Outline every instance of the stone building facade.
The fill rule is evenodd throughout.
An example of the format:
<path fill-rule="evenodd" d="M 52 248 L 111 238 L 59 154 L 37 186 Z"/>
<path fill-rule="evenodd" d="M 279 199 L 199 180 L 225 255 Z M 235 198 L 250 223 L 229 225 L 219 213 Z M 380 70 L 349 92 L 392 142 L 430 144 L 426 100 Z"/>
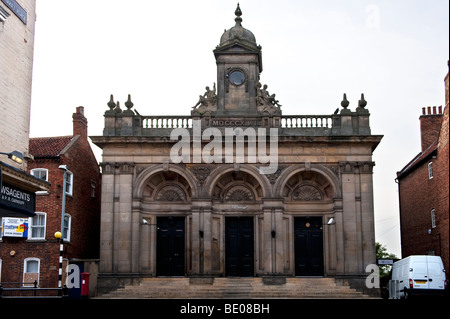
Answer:
<path fill-rule="evenodd" d="M 10 152 L 16 150 L 25 155 L 24 164 L 20 165 L 13 163 L 9 163 L 14 167 L 26 170 L 26 166 L 28 151 L 28 143 L 30 123 L 30 115 L 32 80 L 35 22 L 36 16 L 35 9 L 36 5 L 35 0 L 23 0 L 19 1 L 11 0 L 0 1 L 0 115 L 0 152 Z"/>
<path fill-rule="evenodd" d="M 375 255 L 372 154 L 383 137 L 370 132 L 369 115 L 363 94 L 356 110 L 351 111 L 345 94 L 341 110 L 332 115 L 283 115 L 276 95 L 267 93 L 267 86 L 259 82 L 262 69 L 262 52 L 252 32 L 242 27 L 241 11 L 238 6 L 234 27 L 226 30 L 214 52 L 217 63 L 217 86 L 208 87 L 188 116 L 143 116 L 134 111 L 131 97 L 122 105 L 111 96 L 105 116 L 104 135 L 90 138 L 103 150 L 102 171 L 102 201 L 99 290 L 108 290 L 144 277 L 165 276 L 213 277 L 226 276 L 328 276 L 347 279 L 364 285 L 367 265 L 376 263 Z"/>

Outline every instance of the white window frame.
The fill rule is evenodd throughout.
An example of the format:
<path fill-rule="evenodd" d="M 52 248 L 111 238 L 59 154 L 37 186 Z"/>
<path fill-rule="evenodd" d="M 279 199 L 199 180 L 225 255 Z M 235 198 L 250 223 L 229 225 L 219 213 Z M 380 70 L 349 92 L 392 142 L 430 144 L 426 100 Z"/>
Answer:
<path fill-rule="evenodd" d="M 46 230 L 47 214 L 44 212 L 36 212 L 35 211 L 36 215 L 35 217 L 30 218 L 29 226 L 28 239 L 29 240 L 45 240 L 46 234 Z M 36 227 L 43 227 L 43 237 L 33 237 L 33 228 Z M 45 216 L 44 217 L 44 221 L 43 225 L 35 226 L 33 224 L 33 219 L 37 216 Z"/>
<path fill-rule="evenodd" d="M 66 195 L 72 196 L 73 194 L 73 173 L 69 171 L 67 171 L 66 174 L 67 174 L 66 179 Z"/>
<path fill-rule="evenodd" d="M 70 242 L 71 232 L 71 224 L 72 218 L 70 214 L 64 214 L 64 218 L 68 220 L 67 225 L 67 227 L 65 222 L 64 225 L 64 226 L 62 239 L 66 242 Z M 65 232 L 64 230 L 67 228 L 67 229 Z"/>
<path fill-rule="evenodd" d="M 433 162 L 429 162 L 428 165 L 428 175 L 429 179 L 432 179 L 433 177 Z"/>
<path fill-rule="evenodd" d="M 35 176 L 35 177 L 43 180 L 48 182 L 49 174 L 49 173 L 48 169 L 44 168 L 36 168 L 31 170 L 30 171 L 30 175 Z M 45 171 L 46 173 L 46 177 L 47 178 L 43 179 L 36 175 L 36 173 L 41 172 L 42 172 Z M 39 195 L 43 195 L 48 194 L 48 191 L 37 191 L 36 194 Z"/>
<path fill-rule="evenodd" d="M 435 208 L 431 209 L 431 226 L 432 228 L 436 228 L 436 218 L 435 209 L 433 209 Z"/>
<path fill-rule="evenodd" d="M 28 262 L 33 261 L 37 261 L 38 265 L 37 267 L 38 269 L 37 275 L 37 279 L 36 279 L 39 286 L 40 270 L 40 260 L 39 258 L 31 257 L 30 258 L 26 258 L 24 261 L 23 276 L 23 286 L 26 287 L 30 287 L 32 283 L 28 283 L 26 280 L 26 274 L 32 272 L 28 272 Z"/>
<path fill-rule="evenodd" d="M 30 172 L 31 175 L 36 177 L 37 178 L 41 179 L 45 181 L 48 181 L 48 169 L 44 168 L 34 168 L 36 169 L 32 169 Z M 37 172 L 38 173 L 41 172 L 45 172 L 46 176 L 46 178 L 44 179 L 39 176 L 37 176 Z"/>

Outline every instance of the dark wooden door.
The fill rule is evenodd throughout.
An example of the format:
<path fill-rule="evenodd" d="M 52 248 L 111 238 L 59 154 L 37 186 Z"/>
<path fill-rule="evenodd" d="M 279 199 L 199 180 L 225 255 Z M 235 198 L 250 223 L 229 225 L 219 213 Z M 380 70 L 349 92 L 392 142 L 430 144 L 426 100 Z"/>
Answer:
<path fill-rule="evenodd" d="M 157 217 L 157 276 L 185 276 L 185 217 Z"/>
<path fill-rule="evenodd" d="M 324 272 L 323 261 L 323 242 L 322 219 L 321 217 L 300 217 L 294 219 L 295 251 L 295 276 L 322 276 Z"/>
<path fill-rule="evenodd" d="M 227 217 L 225 224 L 225 234 L 226 238 L 225 240 L 226 276 L 231 276 L 250 277 L 254 276 L 254 236 L 253 217 Z"/>

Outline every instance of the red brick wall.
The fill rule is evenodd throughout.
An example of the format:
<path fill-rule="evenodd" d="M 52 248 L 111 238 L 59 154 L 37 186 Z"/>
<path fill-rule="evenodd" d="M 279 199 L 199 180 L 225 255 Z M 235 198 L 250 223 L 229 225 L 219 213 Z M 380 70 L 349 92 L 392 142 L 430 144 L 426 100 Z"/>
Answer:
<path fill-rule="evenodd" d="M 441 111 L 439 112 L 436 107 L 428 107 L 427 109 L 423 108 L 423 113 L 420 117 L 421 142 L 422 151 L 425 151 L 432 143 L 436 141 L 439 134 L 441 119 L 442 121 L 442 107 L 440 107 Z"/>
<path fill-rule="evenodd" d="M 73 196 L 66 196 L 66 213 L 71 215 L 71 230 L 70 243 L 65 244 L 64 258 L 71 260 L 75 258 L 80 259 L 99 259 L 100 206 L 101 186 L 100 172 L 97 162 L 86 137 L 79 137 L 66 153 L 59 158 L 45 159 L 36 159 L 28 163 L 28 169 L 41 168 L 47 168 L 51 186 L 48 194 L 36 196 L 36 212 L 47 212 L 46 231 L 45 241 L 32 241 L 20 238 L 4 238 L 0 244 L 0 257 L 2 261 L 2 267 L 1 282 L 23 282 L 24 260 L 31 257 L 40 258 L 40 274 L 39 281 L 41 287 L 57 287 L 59 267 L 59 245 L 54 237 L 55 232 L 60 231 L 61 225 L 62 196 L 63 186 L 63 171 L 57 167 L 65 164 L 73 174 Z M 91 182 L 96 183 L 96 193 L 93 199 L 91 195 Z M 15 256 L 9 255 L 12 250 L 16 252 Z"/>
<path fill-rule="evenodd" d="M 415 254 L 425 254 L 429 251 L 433 251 L 442 257 L 447 273 L 449 269 L 449 182 L 449 157 L 448 134 L 448 108 L 446 108 L 444 116 L 442 117 L 442 129 L 436 137 L 439 137 L 438 147 L 434 157 L 430 156 L 415 167 L 399 180 L 400 217 L 401 227 L 401 233 L 402 255 L 404 257 Z M 436 220 L 436 228 L 431 228 L 431 210 L 435 208 Z M 428 163 L 433 162 L 433 178 L 429 180 L 428 171 Z"/>
<path fill-rule="evenodd" d="M 435 189 L 436 193 L 436 228 L 434 233 L 438 240 L 440 239 L 440 245 L 441 255 L 444 261 L 444 265 L 446 266 L 447 275 L 450 271 L 449 266 L 449 111 L 448 106 L 445 109 L 439 137 L 437 155 L 435 167 L 436 167 L 434 176 L 436 180 L 437 189 Z"/>

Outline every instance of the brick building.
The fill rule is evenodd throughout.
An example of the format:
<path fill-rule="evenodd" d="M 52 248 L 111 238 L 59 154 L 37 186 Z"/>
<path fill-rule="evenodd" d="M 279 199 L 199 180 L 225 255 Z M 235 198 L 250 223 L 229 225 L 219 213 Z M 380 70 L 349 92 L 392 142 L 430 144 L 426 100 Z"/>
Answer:
<path fill-rule="evenodd" d="M 68 169 L 66 188 L 66 199 L 64 229 L 63 235 L 64 241 L 64 266 L 68 263 L 79 265 L 81 271 L 93 271 L 85 268 L 85 262 L 99 257 L 99 230 L 101 177 L 98 164 L 88 141 L 87 132 L 87 120 L 84 115 L 84 107 L 78 107 L 73 115 L 73 136 L 30 138 L 30 152 L 34 157 L 34 161 L 29 161 L 28 168 L 32 176 L 48 181 L 51 185 L 48 191 L 38 192 L 36 196 L 36 216 L 28 220 L 28 238 L 3 237 L 0 243 L 0 255 L 3 263 L 1 278 L 1 282 L 26 282 L 38 280 L 40 287 L 57 287 L 58 281 L 60 247 L 53 234 L 61 229 L 63 179 L 64 171 L 59 169 L 59 165 L 67 165 Z M 12 250 L 15 254 L 11 255 Z"/>
<path fill-rule="evenodd" d="M 397 172 L 397 178 L 399 190 L 401 237 L 402 256 L 429 254 L 442 256 L 446 271 L 449 272 L 449 144 L 449 107 L 449 74 L 445 78 L 445 108 L 440 107 L 431 107 L 423 108 L 420 118 L 421 142 L 421 152 L 399 172 Z"/>

